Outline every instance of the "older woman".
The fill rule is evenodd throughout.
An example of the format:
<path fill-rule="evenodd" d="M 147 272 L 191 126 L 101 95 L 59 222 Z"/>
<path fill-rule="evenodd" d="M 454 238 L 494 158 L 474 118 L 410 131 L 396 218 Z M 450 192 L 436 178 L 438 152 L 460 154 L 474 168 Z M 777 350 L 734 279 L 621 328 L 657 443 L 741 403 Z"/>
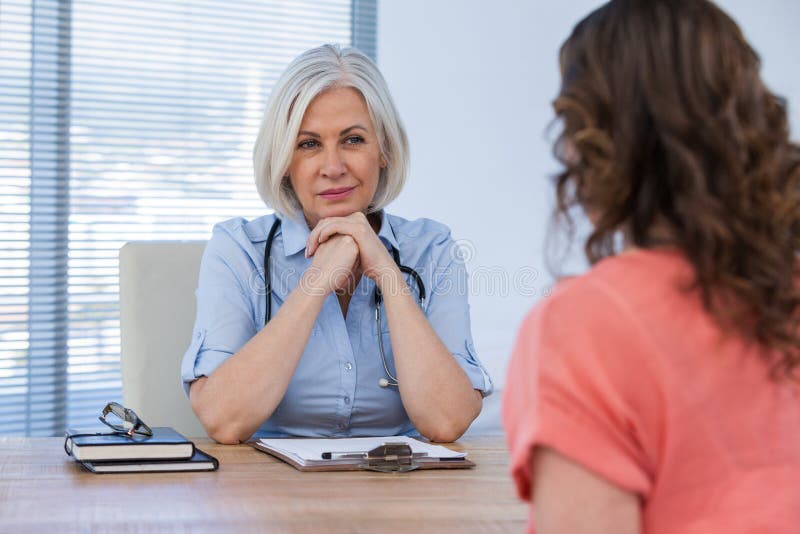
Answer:
<path fill-rule="evenodd" d="M 277 212 L 251 221 L 235 219 L 217 225 L 203 257 L 197 293 L 197 314 L 193 340 L 183 359 L 182 375 L 193 409 L 211 437 L 222 443 L 238 443 L 256 433 L 261 436 L 368 436 L 418 433 L 434 441 L 453 441 L 463 433 L 481 410 L 483 396 L 491 392 L 491 383 L 476 357 L 471 337 L 465 269 L 446 226 L 427 219 L 411 221 L 387 214 L 381 209 L 399 195 L 405 180 L 408 150 L 406 136 L 382 76 L 372 62 L 359 51 L 327 45 L 303 53 L 289 67 L 274 87 L 254 149 L 256 183 L 262 199 Z"/>
<path fill-rule="evenodd" d="M 579 23 L 561 50 L 562 88 L 554 106 L 564 128 L 557 150 L 566 168 L 556 181 L 560 213 L 581 205 L 595 227 L 585 247 L 594 266 L 587 274 L 564 281 L 523 323 L 510 367 L 504 403 L 504 420 L 513 457 L 513 472 L 520 494 L 531 501 L 531 526 L 539 533 L 666 533 L 797 532 L 800 525 L 800 358 L 798 264 L 800 245 L 800 148 L 789 140 L 785 103 L 769 91 L 759 76 L 759 60 L 733 20 L 707 0 L 612 0 Z"/>

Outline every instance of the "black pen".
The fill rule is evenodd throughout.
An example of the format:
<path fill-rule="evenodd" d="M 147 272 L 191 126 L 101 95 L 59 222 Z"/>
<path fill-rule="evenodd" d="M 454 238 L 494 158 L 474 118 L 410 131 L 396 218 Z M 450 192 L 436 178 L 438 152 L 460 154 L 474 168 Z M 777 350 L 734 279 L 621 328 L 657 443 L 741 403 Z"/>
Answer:
<path fill-rule="evenodd" d="M 348 459 L 362 459 L 367 456 L 367 452 L 323 452 L 321 455 L 323 460 Z"/>
<path fill-rule="evenodd" d="M 321 453 L 322 460 L 354 459 L 366 459 L 368 452 L 325 452 Z M 416 453 L 412 453 L 412 458 L 428 457 L 426 452 L 418 452 Z"/>

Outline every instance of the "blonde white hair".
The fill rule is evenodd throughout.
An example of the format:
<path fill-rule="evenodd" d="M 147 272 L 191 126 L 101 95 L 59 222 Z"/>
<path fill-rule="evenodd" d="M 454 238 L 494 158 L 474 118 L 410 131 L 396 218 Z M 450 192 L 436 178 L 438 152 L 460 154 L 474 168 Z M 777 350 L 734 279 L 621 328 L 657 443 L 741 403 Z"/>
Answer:
<path fill-rule="evenodd" d="M 358 91 L 364 98 L 378 141 L 382 157 L 386 164 L 381 170 L 377 189 L 369 208 L 370 212 L 380 210 L 399 195 L 405 182 L 408 165 L 408 142 L 404 128 L 390 96 L 387 84 L 376 66 L 366 55 L 354 48 L 327 44 L 302 53 L 288 66 L 273 88 L 255 144 L 253 156 L 255 181 L 259 194 L 265 203 L 281 215 L 294 216 L 302 208 L 287 176 L 301 122 L 308 106 L 320 93 L 335 87 L 349 87 Z"/>

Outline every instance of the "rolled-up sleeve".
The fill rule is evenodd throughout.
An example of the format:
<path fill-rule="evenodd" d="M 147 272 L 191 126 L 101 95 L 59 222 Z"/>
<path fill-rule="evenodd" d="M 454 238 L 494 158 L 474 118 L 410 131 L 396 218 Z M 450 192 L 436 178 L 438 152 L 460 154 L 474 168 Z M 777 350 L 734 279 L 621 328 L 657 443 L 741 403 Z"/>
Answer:
<path fill-rule="evenodd" d="M 458 254 L 457 245 L 447 233 L 436 245 L 436 266 L 431 278 L 432 282 L 426 310 L 426 316 L 439 337 L 464 371 L 475 389 L 485 397 L 491 394 L 493 390 L 492 379 L 478 358 L 471 333 L 469 298 L 469 282 L 466 267 Z"/>
<path fill-rule="evenodd" d="M 245 252 L 225 229 L 217 227 L 203 254 L 196 293 L 196 316 L 190 344 L 182 359 L 181 374 L 184 389 L 188 395 L 190 384 L 200 376 L 208 376 L 228 358 L 235 353 L 257 333 L 255 317 L 254 300 L 250 292 L 254 290 L 250 285 L 252 266 Z"/>

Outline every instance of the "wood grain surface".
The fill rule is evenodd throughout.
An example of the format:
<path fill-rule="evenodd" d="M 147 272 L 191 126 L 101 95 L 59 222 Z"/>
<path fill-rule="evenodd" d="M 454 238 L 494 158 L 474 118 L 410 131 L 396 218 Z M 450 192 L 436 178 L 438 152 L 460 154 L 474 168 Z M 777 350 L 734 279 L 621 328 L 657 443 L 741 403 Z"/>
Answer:
<path fill-rule="evenodd" d="M 218 445 L 206 439 L 195 441 L 199 448 L 218 458 L 221 466 L 217 472 L 181 473 L 92 474 L 85 471 L 62 451 L 63 438 L 0 438 L 0 532 L 232 532 L 524 532 L 528 506 L 518 501 L 508 472 L 509 457 L 502 437 L 469 438 L 448 446 L 467 451 L 476 468 L 460 470 L 432 470 L 398 474 L 366 472 L 302 472 L 247 445 Z"/>

